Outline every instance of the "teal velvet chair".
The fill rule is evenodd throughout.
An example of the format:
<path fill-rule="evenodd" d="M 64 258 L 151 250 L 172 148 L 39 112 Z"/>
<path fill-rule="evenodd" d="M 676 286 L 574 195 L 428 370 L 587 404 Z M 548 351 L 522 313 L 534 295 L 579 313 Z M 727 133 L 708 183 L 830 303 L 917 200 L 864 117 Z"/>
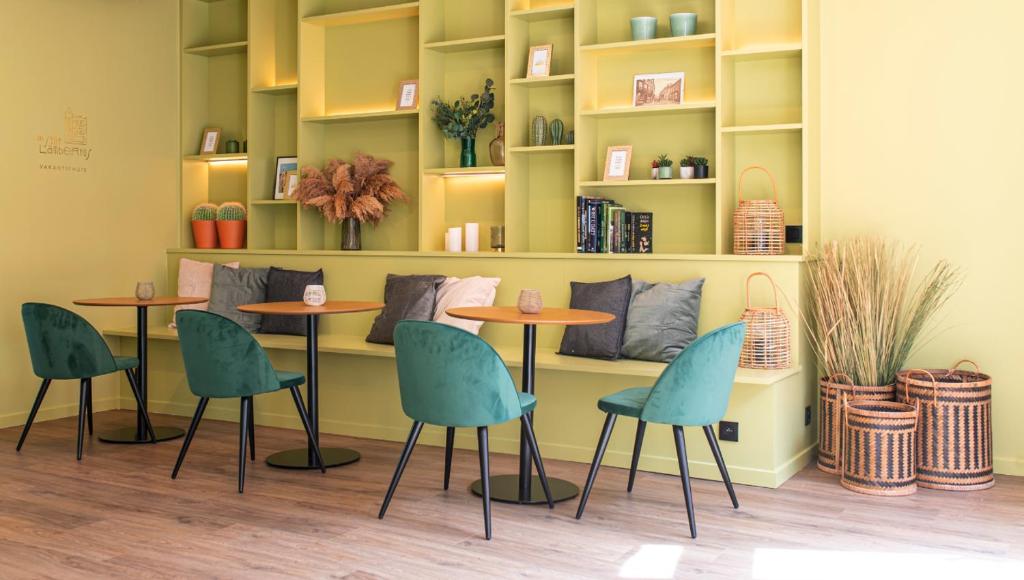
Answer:
<path fill-rule="evenodd" d="M 253 401 L 255 395 L 288 389 L 313 448 L 318 467 L 325 473 L 324 463 L 313 433 L 298 387 L 306 381 L 301 373 L 278 371 L 273 368 L 265 351 L 250 333 L 234 321 L 210 312 L 193 310 L 178 311 L 175 317 L 188 385 L 193 394 L 200 399 L 170 478 L 176 479 L 202 416 L 211 398 L 240 398 L 240 439 L 238 481 L 238 491 L 242 494 L 244 487 L 247 439 L 251 460 L 255 460 Z"/>
<path fill-rule="evenodd" d="M 733 385 L 745 332 L 745 323 L 740 322 L 721 327 L 697 339 L 665 368 L 653 387 L 630 388 L 602 398 L 598 401 L 598 408 L 607 414 L 594 458 L 576 515 L 579 520 L 583 514 L 617 417 L 622 415 L 639 419 L 627 487 L 628 492 L 632 491 L 646 424 L 650 422 L 672 425 L 691 536 L 697 537 L 683 427 L 688 426 L 702 427 L 734 507 L 738 509 L 739 505 L 712 426 L 723 418 Z"/>
<path fill-rule="evenodd" d="M 482 487 L 482 496 L 486 539 L 491 539 L 490 480 L 489 475 L 488 426 L 521 419 L 549 507 L 554 507 L 548 482 L 532 427 L 524 415 L 533 411 L 536 405 L 535 396 L 517 390 L 507 367 L 491 346 L 478 336 L 457 328 L 433 322 L 405 320 L 398 323 L 394 332 L 394 338 L 402 407 L 405 414 L 413 420 L 413 425 L 380 510 L 379 519 L 384 517 L 424 423 L 448 428 L 445 473 L 445 490 L 448 486 L 454 428 L 477 428 Z"/>
<path fill-rule="evenodd" d="M 15 450 L 20 452 L 43 400 L 53 380 L 75 379 L 80 381 L 80 390 L 78 420 L 77 459 L 82 460 L 85 423 L 87 419 L 89 435 L 93 432 L 92 378 L 99 376 L 124 371 L 145 422 L 145 426 L 152 442 L 156 440 L 148 415 L 141 403 L 137 380 L 131 369 L 138 368 L 138 358 L 114 356 L 96 329 L 87 321 L 76 313 L 57 306 L 40 303 L 24 303 L 21 312 L 34 374 L 43 380 Z"/>

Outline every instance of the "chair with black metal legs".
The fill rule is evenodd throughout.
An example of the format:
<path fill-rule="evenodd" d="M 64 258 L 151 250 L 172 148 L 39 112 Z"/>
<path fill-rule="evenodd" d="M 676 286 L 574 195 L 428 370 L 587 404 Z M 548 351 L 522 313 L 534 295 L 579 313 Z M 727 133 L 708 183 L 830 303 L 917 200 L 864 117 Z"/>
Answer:
<path fill-rule="evenodd" d="M 27 303 L 22 305 L 22 316 L 34 373 L 43 380 L 16 447 L 20 451 L 45 396 L 53 380 L 75 379 L 80 381 L 77 450 L 77 459 L 82 460 L 85 427 L 87 422 L 89 435 L 93 434 L 92 381 L 94 377 L 122 371 L 126 374 L 132 391 L 139 405 L 150 440 L 155 443 L 155 435 L 144 407 L 142 406 L 136 378 L 132 371 L 139 366 L 138 358 L 114 356 L 96 329 L 87 321 L 76 313 L 57 306 L 39 303 Z"/>
<path fill-rule="evenodd" d="M 647 422 L 672 425 L 691 537 L 696 538 L 696 528 L 683 426 L 701 426 L 708 441 L 734 508 L 740 507 L 712 427 L 724 416 L 734 381 L 745 332 L 745 323 L 739 322 L 719 328 L 697 339 L 668 365 L 653 387 L 629 388 L 598 400 L 598 408 L 607 414 L 576 516 L 581 519 L 591 492 L 616 419 L 620 415 L 637 418 L 638 422 L 627 489 L 632 491 Z"/>
<path fill-rule="evenodd" d="M 244 489 L 247 443 L 251 460 L 255 461 L 253 399 L 255 395 L 289 389 L 312 448 L 311 463 L 317 465 L 325 472 L 322 456 L 311 427 L 298 387 L 306 381 L 301 373 L 274 370 L 264 349 L 249 332 L 233 321 L 219 315 L 203 311 L 186 310 L 177 312 L 175 317 L 189 389 L 199 398 L 197 408 L 186 435 L 171 477 L 176 479 L 200 421 L 211 398 L 240 398 L 238 492 L 242 493 Z"/>
<path fill-rule="evenodd" d="M 452 448 L 456 428 L 477 428 L 481 474 L 485 535 L 488 540 L 492 537 L 491 521 L 488 440 L 488 427 L 518 418 L 523 425 L 549 508 L 553 508 L 553 500 L 533 430 L 525 415 L 536 407 L 536 397 L 517 390 L 505 364 L 491 346 L 479 337 L 466 331 L 439 323 L 407 320 L 397 323 L 394 335 L 402 407 L 405 414 L 413 420 L 413 425 L 380 510 L 379 519 L 384 517 L 423 425 L 428 424 L 446 427 L 446 443 L 444 489 L 448 488 L 451 466 Z"/>

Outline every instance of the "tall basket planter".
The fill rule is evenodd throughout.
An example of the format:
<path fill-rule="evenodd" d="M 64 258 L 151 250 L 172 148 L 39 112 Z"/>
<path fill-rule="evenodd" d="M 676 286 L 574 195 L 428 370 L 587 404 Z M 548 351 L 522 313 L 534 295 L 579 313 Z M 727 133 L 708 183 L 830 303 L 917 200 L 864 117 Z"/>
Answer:
<path fill-rule="evenodd" d="M 841 485 L 849 490 L 865 494 L 883 496 L 900 496 L 914 494 L 917 490 L 917 475 L 915 461 L 920 406 L 891 401 L 875 401 L 844 398 L 843 437 L 841 441 Z"/>
<path fill-rule="evenodd" d="M 751 369 L 785 369 L 791 367 L 791 323 L 779 306 L 778 289 L 771 277 L 763 272 L 756 272 L 748 276 L 746 283 L 746 307 L 740 319 L 748 324 L 745 339 L 741 350 L 739 367 Z M 771 284 L 774 298 L 774 305 L 770 307 L 751 307 L 750 284 L 752 279 L 759 276 L 766 277 Z"/>
<path fill-rule="evenodd" d="M 987 489 L 994 486 L 992 440 L 991 377 L 982 373 L 976 364 L 964 359 L 950 369 L 932 370 L 917 369 L 901 371 L 897 374 L 897 393 L 902 402 L 921 405 L 921 419 L 918 430 L 920 443 L 916 458 L 919 485 L 926 488 L 959 491 Z M 976 370 L 970 371 L 957 369 L 963 363 L 970 363 Z"/>
<path fill-rule="evenodd" d="M 785 234 L 784 214 L 778 203 L 778 191 L 774 177 L 765 167 L 753 165 L 746 168 L 740 173 L 737 193 L 738 206 L 733 215 L 733 253 L 740 255 L 783 255 L 785 250 Z M 752 200 L 744 199 L 743 187 L 745 178 L 749 172 L 757 169 L 768 175 L 772 186 L 773 199 L 761 200 Z"/>
<path fill-rule="evenodd" d="M 819 470 L 832 474 L 838 473 L 838 454 L 844 416 L 843 398 L 855 398 L 859 401 L 893 401 L 895 397 L 895 385 L 873 386 L 855 386 L 846 374 L 837 374 L 829 377 L 822 377 L 819 381 L 819 443 L 817 465 Z"/>

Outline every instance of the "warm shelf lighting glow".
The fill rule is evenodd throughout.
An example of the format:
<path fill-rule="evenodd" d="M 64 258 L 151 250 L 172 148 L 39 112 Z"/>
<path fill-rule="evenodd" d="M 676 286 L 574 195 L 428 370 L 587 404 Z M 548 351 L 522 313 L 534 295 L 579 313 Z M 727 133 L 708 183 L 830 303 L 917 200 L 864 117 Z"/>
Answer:
<path fill-rule="evenodd" d="M 247 159 L 224 159 L 222 160 L 212 160 L 208 161 L 209 164 L 214 165 L 224 166 L 229 165 L 247 165 Z"/>

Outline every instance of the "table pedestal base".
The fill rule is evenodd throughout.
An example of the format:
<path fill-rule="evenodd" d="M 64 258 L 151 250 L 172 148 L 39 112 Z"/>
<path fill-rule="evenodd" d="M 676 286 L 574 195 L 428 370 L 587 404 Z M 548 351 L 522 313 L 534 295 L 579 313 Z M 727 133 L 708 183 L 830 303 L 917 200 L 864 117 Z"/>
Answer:
<path fill-rule="evenodd" d="M 518 504 L 546 504 L 546 500 L 539 476 L 533 476 L 531 490 L 530 499 L 523 501 L 519 500 L 519 476 L 515 474 L 492 476 L 490 485 L 491 499 L 498 502 Z M 579 493 L 579 488 L 574 484 L 565 480 L 549 477 L 548 480 L 554 502 L 561 502 L 576 497 Z M 476 480 L 470 486 L 470 491 L 476 495 L 482 495 L 482 480 Z"/>
<path fill-rule="evenodd" d="M 309 461 L 309 451 L 304 448 L 283 451 L 270 455 L 265 462 L 269 465 L 275 467 L 287 469 L 312 470 L 320 468 Z M 360 459 L 360 454 L 354 450 L 343 448 L 320 448 L 326 468 L 337 467 L 355 462 Z"/>
<path fill-rule="evenodd" d="M 141 444 L 150 443 L 148 435 L 144 435 L 141 439 L 137 437 L 137 431 L 136 427 L 122 427 L 100 434 L 99 440 L 106 443 L 125 444 Z M 154 428 L 157 442 L 171 440 L 184 436 L 184 430 L 176 427 L 168 427 L 154 426 Z"/>

